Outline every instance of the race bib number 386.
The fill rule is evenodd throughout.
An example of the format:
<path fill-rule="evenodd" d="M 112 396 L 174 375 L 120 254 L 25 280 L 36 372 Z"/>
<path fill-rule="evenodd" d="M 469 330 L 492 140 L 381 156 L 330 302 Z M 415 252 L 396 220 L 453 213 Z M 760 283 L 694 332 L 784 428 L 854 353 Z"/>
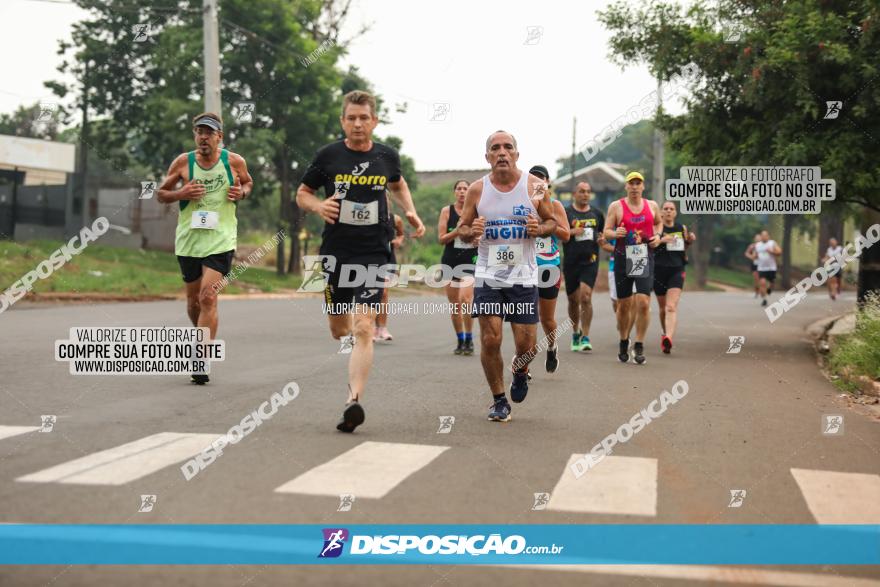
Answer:
<path fill-rule="evenodd" d="M 489 266 L 516 265 L 522 263 L 523 252 L 523 248 L 522 244 L 510 244 L 508 245 L 490 245 L 489 250 L 489 260 Z"/>

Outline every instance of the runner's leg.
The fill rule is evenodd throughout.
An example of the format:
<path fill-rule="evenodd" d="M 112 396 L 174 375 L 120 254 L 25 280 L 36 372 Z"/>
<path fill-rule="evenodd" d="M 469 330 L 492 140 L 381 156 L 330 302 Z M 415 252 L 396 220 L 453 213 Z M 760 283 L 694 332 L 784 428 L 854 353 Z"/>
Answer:
<path fill-rule="evenodd" d="M 479 317 L 481 348 L 480 354 L 481 362 L 488 385 L 493 395 L 498 396 L 504 393 L 503 386 L 503 361 L 501 355 L 502 327 L 502 320 L 500 316 L 484 315 Z"/>
<path fill-rule="evenodd" d="M 201 288 L 201 278 L 200 278 L 192 282 L 186 283 L 187 311 L 188 316 L 194 326 L 198 326 L 200 311 L 199 297 Z"/>
<path fill-rule="evenodd" d="M 218 326 L 218 295 L 222 288 L 223 274 L 213 269 L 204 266 L 202 276 L 199 281 L 200 285 L 198 299 L 199 306 L 197 327 L 209 327 L 211 339 L 215 339 Z"/>
<path fill-rule="evenodd" d="M 643 343 L 648 328 L 650 316 L 650 299 L 649 295 L 637 293 L 633 296 L 635 300 L 633 309 L 635 313 L 635 320 L 636 332 L 635 343 Z"/>
<path fill-rule="evenodd" d="M 661 316 L 665 315 L 664 331 L 668 337 L 673 339 L 677 324 L 677 310 L 682 292 L 681 288 L 672 288 L 667 291 L 665 298 L 665 303 L 661 305 Z M 661 300 L 658 295 L 658 302 Z"/>
<path fill-rule="evenodd" d="M 666 313 L 667 295 L 661 295 L 657 294 L 656 297 L 658 304 L 659 317 L 661 328 L 661 332 L 664 334 L 669 335 L 666 324 Z M 670 292 L 667 290 L 667 294 Z"/>
<path fill-rule="evenodd" d="M 373 362 L 373 335 L 374 325 L 377 313 L 376 311 L 362 306 L 360 311 L 355 313 L 353 321 L 353 332 L 355 340 L 349 363 L 349 381 L 352 397 L 361 401 Z"/>

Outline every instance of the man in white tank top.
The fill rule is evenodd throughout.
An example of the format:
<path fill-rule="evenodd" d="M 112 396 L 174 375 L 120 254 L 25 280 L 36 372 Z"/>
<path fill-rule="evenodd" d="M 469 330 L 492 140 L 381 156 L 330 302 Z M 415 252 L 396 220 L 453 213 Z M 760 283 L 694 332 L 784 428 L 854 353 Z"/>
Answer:
<path fill-rule="evenodd" d="M 517 353 L 513 363 L 513 379 L 510 390 L 513 402 L 523 402 L 528 390 L 528 364 L 537 352 L 535 347 L 538 316 L 538 273 L 535 250 L 535 237 L 551 235 L 556 225 L 548 193 L 542 180 L 517 168 L 518 152 L 515 137 L 504 131 L 496 131 L 487 139 L 485 156 L 491 167 L 491 172 L 481 180 L 473 182 L 467 192 L 459 229 L 460 236 L 466 243 L 481 235 L 475 272 L 474 315 L 479 317 L 481 341 L 481 362 L 494 400 L 487 419 L 502 422 L 510 421 L 510 406 L 503 390 L 503 361 L 501 355 L 502 329 L 503 320 L 511 323 Z"/>

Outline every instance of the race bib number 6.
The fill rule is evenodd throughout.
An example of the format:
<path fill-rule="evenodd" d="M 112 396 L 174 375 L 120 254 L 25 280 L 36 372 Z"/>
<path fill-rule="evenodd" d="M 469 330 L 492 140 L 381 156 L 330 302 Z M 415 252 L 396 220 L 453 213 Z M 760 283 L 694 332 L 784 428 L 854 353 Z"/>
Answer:
<path fill-rule="evenodd" d="M 522 260 L 522 255 L 523 251 L 522 244 L 512 244 L 508 245 L 490 245 L 489 250 L 489 266 L 513 265 L 520 264 Z"/>
<path fill-rule="evenodd" d="M 196 211 L 192 213 L 191 222 L 191 228 L 198 229 L 215 229 L 219 222 L 219 213 L 216 211 Z"/>
<path fill-rule="evenodd" d="M 378 201 L 366 203 L 355 202 L 348 200 L 341 200 L 340 221 L 342 223 L 353 225 L 373 225 L 378 223 Z"/>

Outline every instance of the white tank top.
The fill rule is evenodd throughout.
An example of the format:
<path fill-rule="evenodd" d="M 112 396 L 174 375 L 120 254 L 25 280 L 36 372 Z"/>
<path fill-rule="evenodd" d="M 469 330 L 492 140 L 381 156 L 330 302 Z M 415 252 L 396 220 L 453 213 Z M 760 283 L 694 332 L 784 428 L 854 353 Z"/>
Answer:
<path fill-rule="evenodd" d="M 527 214 L 538 214 L 528 194 L 528 173 L 523 172 L 519 181 L 510 192 L 501 192 L 494 187 L 487 175 L 482 178 L 483 185 L 480 200 L 477 206 L 477 215 L 486 219 L 484 236 L 479 243 L 475 277 L 489 280 L 506 285 L 537 285 L 538 272 L 536 259 L 535 240 L 527 236 L 526 229 Z M 492 285 L 492 281 L 487 281 L 485 285 Z"/>

